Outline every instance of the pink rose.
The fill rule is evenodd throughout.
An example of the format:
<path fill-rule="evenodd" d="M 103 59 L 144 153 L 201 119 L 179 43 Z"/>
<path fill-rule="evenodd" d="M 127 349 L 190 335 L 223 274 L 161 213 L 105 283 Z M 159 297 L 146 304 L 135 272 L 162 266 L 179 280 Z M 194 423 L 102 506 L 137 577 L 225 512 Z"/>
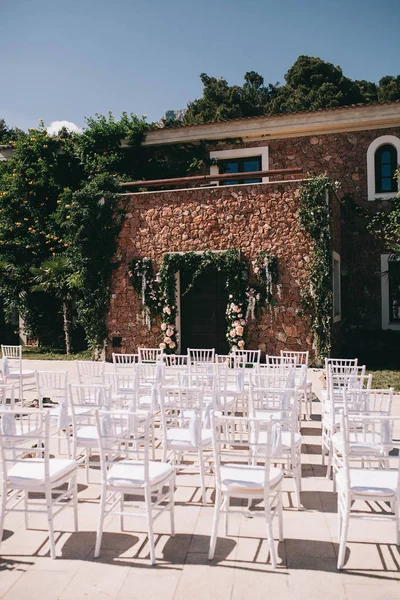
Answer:
<path fill-rule="evenodd" d="M 161 330 L 165 331 L 167 329 L 167 325 L 166 323 L 162 323 L 161 326 Z"/>
<path fill-rule="evenodd" d="M 232 338 L 235 337 L 236 333 L 235 329 L 233 329 L 230 331 L 230 335 Z"/>
<path fill-rule="evenodd" d="M 245 326 L 246 325 L 246 321 L 243 319 L 241 319 L 240 324 L 240 325 Z"/>
<path fill-rule="evenodd" d="M 175 342 L 171 342 L 169 345 L 169 348 L 173 349 L 173 348 L 177 347 L 176 346 Z"/>
<path fill-rule="evenodd" d="M 244 340 L 240 340 L 238 343 L 238 345 L 240 349 L 244 348 L 245 344 Z"/>
<path fill-rule="evenodd" d="M 166 348 L 166 344 L 164 343 L 160 343 L 159 345 L 160 349 L 164 350 Z"/>
<path fill-rule="evenodd" d="M 236 327 L 236 333 L 238 336 L 242 336 L 243 335 L 243 331 L 244 331 L 243 327 L 239 325 L 240 326 Z"/>
<path fill-rule="evenodd" d="M 167 336 L 164 338 L 164 342 L 167 344 L 170 344 L 171 342 L 171 338 Z"/>

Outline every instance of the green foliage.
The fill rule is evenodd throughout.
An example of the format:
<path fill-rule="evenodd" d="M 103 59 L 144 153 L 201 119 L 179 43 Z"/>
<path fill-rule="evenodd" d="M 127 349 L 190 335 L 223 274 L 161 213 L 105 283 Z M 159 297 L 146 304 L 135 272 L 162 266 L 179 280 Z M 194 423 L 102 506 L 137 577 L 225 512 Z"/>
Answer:
<path fill-rule="evenodd" d="M 310 318 L 311 329 L 313 333 L 317 356 L 322 359 L 328 356 L 331 348 L 331 333 L 333 306 L 332 275 L 332 257 L 329 204 L 326 193 L 337 189 L 337 184 L 332 182 L 327 176 L 321 175 L 313 178 L 305 183 L 301 189 L 300 197 L 301 205 L 299 216 L 300 224 L 311 237 L 314 242 L 313 257 L 309 270 L 307 283 L 302 291 L 302 302 L 303 308 Z"/>
<path fill-rule="evenodd" d="M 381 79 L 378 86 L 374 83 L 362 80 L 354 81 L 344 75 L 341 68 L 318 58 L 301 55 L 295 62 L 285 75 L 285 84 L 264 84 L 263 77 L 253 71 L 245 74 L 245 83 L 241 86 L 230 86 L 224 78 L 217 79 L 202 73 L 200 78 L 204 86 L 202 97 L 189 103 L 183 122 L 189 124 L 265 115 L 332 108 L 362 103 L 395 101 L 400 99 L 400 77 L 385 76 Z"/>
<path fill-rule="evenodd" d="M 0 145 L 6 145 L 11 144 L 18 139 L 27 135 L 22 130 L 16 127 L 14 128 L 9 128 L 6 124 L 4 119 L 0 119 Z"/>
<path fill-rule="evenodd" d="M 117 196 L 120 179 L 131 179 L 142 174 L 141 162 L 146 162 L 140 146 L 148 126 L 143 119 L 124 113 L 119 121 L 112 116 L 89 119 L 84 134 L 71 134 L 64 130 L 55 137 L 49 136 L 42 123 L 39 128 L 30 130 L 27 136 L 17 140 L 12 158 L 0 170 L 0 292 L 8 315 L 15 309 L 21 311 L 29 335 L 34 338 L 40 329 L 40 321 L 42 317 L 40 294 L 30 294 L 36 270 L 48 260 L 68 260 L 71 265 L 75 285 L 78 289 L 76 297 L 78 320 L 83 326 L 88 344 L 92 349 L 101 350 L 107 335 L 105 320 L 108 307 L 110 283 L 113 266 L 111 262 L 116 249 L 116 240 L 123 215 L 117 208 Z M 128 140 L 128 149 L 121 149 L 121 138 Z M 56 297 L 58 291 L 53 287 L 51 294 Z"/>
<path fill-rule="evenodd" d="M 259 286 L 250 288 L 247 282 L 247 265 L 236 249 L 223 252 L 206 251 L 202 253 L 189 252 L 181 254 L 173 253 L 164 255 L 157 281 L 153 275 L 153 268 L 149 258 L 135 259 L 129 265 L 130 282 L 140 296 L 144 310 L 143 321 L 150 327 L 152 318 L 161 314 L 161 323 L 162 341 L 160 345 L 166 353 L 176 353 L 178 347 L 179 335 L 175 325 L 177 316 L 176 281 L 175 274 L 179 271 L 182 275 L 191 274 L 190 282 L 185 290 L 181 289 L 181 295 L 187 294 L 192 288 L 198 276 L 211 266 L 215 268 L 226 276 L 225 287 L 229 294 L 229 298 L 226 311 L 227 327 L 227 338 L 231 349 L 244 348 L 244 333 L 247 320 L 247 308 L 250 296 L 261 305 L 272 301 L 272 282 L 277 282 L 277 259 L 262 251 L 257 258 L 255 263 L 265 266 L 267 256 L 273 275 L 264 279 L 262 274 Z"/>
<path fill-rule="evenodd" d="M 391 199 L 390 204 L 385 210 L 381 210 L 371 217 L 368 227 L 371 233 L 372 233 L 385 244 L 386 248 L 397 257 L 400 257 L 400 194 L 395 198 Z M 400 177 L 400 171 L 398 170 L 395 175 L 395 177 Z"/>

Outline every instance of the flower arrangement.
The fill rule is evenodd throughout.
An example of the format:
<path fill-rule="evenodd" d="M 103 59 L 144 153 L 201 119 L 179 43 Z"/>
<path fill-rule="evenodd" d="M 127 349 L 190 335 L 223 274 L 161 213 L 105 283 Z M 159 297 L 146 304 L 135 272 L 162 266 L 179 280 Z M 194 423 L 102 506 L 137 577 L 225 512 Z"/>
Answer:
<path fill-rule="evenodd" d="M 257 304 L 271 302 L 272 296 L 272 284 L 277 282 L 277 259 L 262 250 L 253 263 L 259 284 L 252 287 L 248 285 L 247 278 L 242 275 L 248 271 L 247 266 L 236 249 L 223 252 L 215 252 L 207 251 L 203 253 L 165 254 L 156 283 L 151 260 L 147 258 L 131 261 L 129 274 L 130 282 L 141 297 L 143 308 L 143 322 L 150 327 L 152 319 L 159 314 L 161 318 L 161 338 L 160 347 L 168 354 L 176 354 L 179 344 L 179 333 L 176 327 L 177 310 L 176 301 L 176 276 L 177 271 L 191 273 L 191 281 L 185 290 L 181 290 L 182 295 L 188 293 L 193 286 L 195 280 L 208 266 L 212 265 L 226 276 L 225 286 L 229 294 L 229 299 L 226 311 L 227 332 L 226 336 L 231 350 L 245 348 L 245 330 L 249 318 L 254 319 Z"/>

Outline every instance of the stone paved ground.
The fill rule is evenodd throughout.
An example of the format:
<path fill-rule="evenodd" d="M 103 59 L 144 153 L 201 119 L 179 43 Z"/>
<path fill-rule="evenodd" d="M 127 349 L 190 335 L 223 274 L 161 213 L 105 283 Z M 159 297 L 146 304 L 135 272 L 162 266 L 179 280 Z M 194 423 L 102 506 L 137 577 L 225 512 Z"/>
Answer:
<path fill-rule="evenodd" d="M 313 421 L 304 424 L 302 511 L 297 511 L 292 504 L 292 480 L 285 481 L 284 506 L 284 542 L 278 544 L 280 564 L 275 572 L 267 562 L 268 552 L 262 520 L 232 515 L 230 525 L 230 537 L 219 537 L 214 561 L 208 562 L 207 556 L 213 509 L 212 477 L 208 478 L 208 506 L 201 506 L 197 474 L 181 473 L 177 479 L 176 506 L 176 536 L 170 539 L 168 515 L 162 515 L 156 523 L 156 551 L 158 563 L 154 568 L 149 565 L 144 521 L 135 519 L 125 522 L 130 532 L 120 533 L 118 516 L 109 520 L 103 540 L 101 559 L 93 559 L 95 535 L 99 506 L 99 485 L 85 483 L 84 473 L 80 470 L 79 513 L 79 533 L 73 533 L 71 511 L 64 511 L 56 522 L 58 560 L 49 559 L 49 545 L 45 528 L 25 531 L 22 516 L 10 515 L 6 521 L 0 560 L 0 597 L 9 600 L 37 599 L 47 600 L 59 598 L 63 600 L 92 599 L 144 600 L 161 598 L 165 600 L 210 599 L 279 599 L 314 600 L 349 599 L 398 600 L 400 596 L 400 553 L 395 544 L 394 523 L 371 521 L 353 521 L 350 526 L 346 570 L 338 574 L 336 567 L 338 545 L 337 532 L 337 504 L 331 481 L 326 480 L 321 465 L 319 404 L 315 401 Z M 75 377 L 73 364 L 64 362 L 28 361 L 29 368 L 55 369 L 64 368 L 71 370 L 71 381 Z M 32 517 L 32 526 L 46 528 L 46 521 Z M 317 372 L 309 371 L 316 382 L 315 391 L 319 393 Z M 400 414 L 400 398 L 396 397 L 395 413 Z M 94 479 L 98 478 L 98 472 L 94 471 Z"/>

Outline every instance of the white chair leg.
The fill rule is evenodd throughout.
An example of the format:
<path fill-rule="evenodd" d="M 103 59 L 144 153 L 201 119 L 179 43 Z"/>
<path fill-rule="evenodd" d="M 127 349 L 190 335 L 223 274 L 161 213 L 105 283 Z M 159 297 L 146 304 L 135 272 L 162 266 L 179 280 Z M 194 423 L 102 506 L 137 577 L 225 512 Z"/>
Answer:
<path fill-rule="evenodd" d="M 46 489 L 45 495 L 46 497 L 46 501 L 48 521 L 49 540 L 50 544 L 50 554 L 52 559 L 56 558 L 55 542 L 54 531 L 53 512 L 52 507 L 52 498 L 51 489 Z"/>
<path fill-rule="evenodd" d="M 342 514 L 342 523 L 340 535 L 339 546 L 338 560 L 337 567 L 340 571 L 343 568 L 344 564 L 345 555 L 349 523 L 350 511 L 350 506 L 348 505 L 345 510 L 346 510 L 345 514 Z"/>
<path fill-rule="evenodd" d="M 300 468 L 296 467 L 294 473 L 294 482 L 296 498 L 297 506 L 297 510 L 300 510 L 301 504 L 301 498 L 300 494 L 301 490 L 301 472 L 299 472 L 299 469 Z"/>
<path fill-rule="evenodd" d="M 279 538 L 279 542 L 284 540 L 283 529 L 283 510 L 282 495 L 280 492 L 279 496 L 278 513 Z"/>
<path fill-rule="evenodd" d="M 221 508 L 221 493 L 219 489 L 217 489 L 216 494 L 213 519 L 212 529 L 210 541 L 210 545 L 208 557 L 209 560 L 212 560 L 214 557 L 216 545 L 218 530 L 218 526 Z"/>
<path fill-rule="evenodd" d="M 396 525 L 396 542 L 397 546 L 400 546 L 400 514 L 398 498 L 394 501 L 395 525 Z"/>
<path fill-rule="evenodd" d="M 121 531 L 124 531 L 124 517 L 123 513 L 124 509 L 124 493 L 122 492 L 120 496 L 120 527 Z"/>
<path fill-rule="evenodd" d="M 148 533 L 150 556 L 151 564 L 154 565 L 156 564 L 153 527 L 152 509 L 151 502 L 151 492 L 147 486 L 145 490 L 146 517 L 147 517 Z"/>
<path fill-rule="evenodd" d="M 175 527 L 174 506 L 174 501 L 175 481 L 175 475 L 170 482 L 169 487 L 170 487 L 169 492 L 169 502 L 170 518 L 170 522 L 171 536 L 172 538 L 175 534 Z"/>
<path fill-rule="evenodd" d="M 271 519 L 270 515 L 267 515 L 267 536 L 269 545 L 271 560 L 271 564 L 273 569 L 277 569 L 277 559 L 275 546 L 273 533 Z"/>
<path fill-rule="evenodd" d="M 7 496 L 7 490 L 5 486 L 4 485 L 1 494 L 0 516 L 0 545 L 1 545 L 4 529 L 5 514 L 6 510 Z"/>
<path fill-rule="evenodd" d="M 25 527 L 28 531 L 29 527 L 29 522 L 28 503 L 28 491 L 24 491 L 24 511 Z"/>
<path fill-rule="evenodd" d="M 94 555 L 94 558 L 98 558 L 100 554 L 101 543 L 102 539 L 105 510 L 106 498 L 107 490 L 105 485 L 103 485 L 101 490 L 100 509 L 99 519 L 96 540 Z"/>
<path fill-rule="evenodd" d="M 205 481 L 204 464 L 203 453 L 201 447 L 199 450 L 199 458 L 200 476 L 201 482 L 202 498 L 202 502 L 205 506 L 206 502 L 206 492 Z"/>
<path fill-rule="evenodd" d="M 75 472 L 75 475 L 73 479 L 72 492 L 72 497 L 74 516 L 74 531 L 78 533 L 78 488 L 77 475 Z"/>

